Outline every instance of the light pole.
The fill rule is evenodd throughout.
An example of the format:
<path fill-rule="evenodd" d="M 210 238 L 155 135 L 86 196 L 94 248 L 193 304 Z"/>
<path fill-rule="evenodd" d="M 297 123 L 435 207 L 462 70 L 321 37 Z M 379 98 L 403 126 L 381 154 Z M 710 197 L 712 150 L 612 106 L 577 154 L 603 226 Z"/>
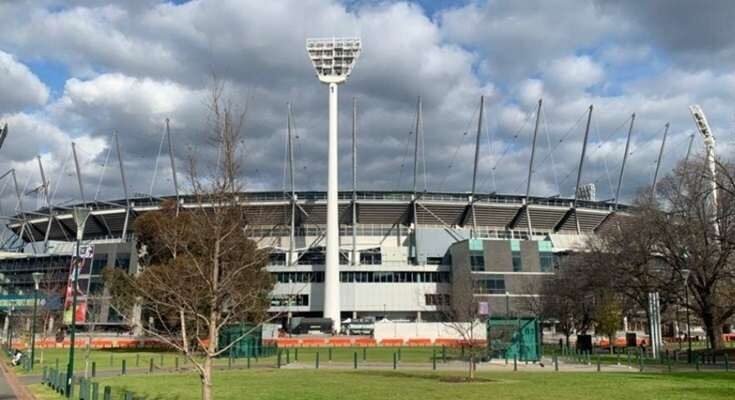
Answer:
<path fill-rule="evenodd" d="M 31 349 L 30 366 L 30 370 L 34 370 L 33 369 L 35 358 L 36 319 L 37 313 L 38 294 L 40 283 L 43 273 L 39 272 L 33 272 L 32 276 L 34 283 L 34 301 L 32 318 L 31 323 Z"/>
<path fill-rule="evenodd" d="M 70 344 L 69 359 L 67 367 L 67 378 L 65 394 L 68 398 L 71 394 L 71 388 L 73 380 L 74 362 L 75 340 L 76 310 L 77 300 L 78 278 L 81 260 L 80 253 L 80 244 L 83 238 L 85 224 L 90 213 L 89 209 L 81 207 L 74 207 L 73 214 L 74 221 L 77 227 L 76 236 L 76 251 L 75 262 L 72 263 L 72 298 L 70 340 Z"/>
<path fill-rule="evenodd" d="M 329 86 L 328 182 L 327 199 L 327 217 L 326 252 L 324 294 L 324 317 L 333 320 L 332 332 L 340 332 L 341 316 L 340 299 L 339 262 L 339 226 L 338 201 L 338 85 L 346 81 L 361 51 L 361 42 L 359 38 L 324 38 L 320 39 L 306 39 L 306 49 L 316 71 L 318 79 Z"/>
<path fill-rule="evenodd" d="M 688 348 L 687 355 L 687 360 L 690 365 L 692 362 L 692 344 L 691 339 L 690 316 L 689 304 L 688 285 L 688 279 L 690 275 L 690 269 L 682 269 L 681 273 L 684 283 L 685 293 L 686 311 L 687 333 Z"/>
<path fill-rule="evenodd" d="M 510 318 L 510 311 L 509 304 L 510 292 L 508 291 L 505 292 L 506 314 L 506 318 Z"/>
<path fill-rule="evenodd" d="M 12 314 L 15 308 L 15 302 L 11 300 L 10 305 L 8 311 L 8 336 L 7 340 L 8 346 L 8 351 L 12 351 L 12 339 L 13 335 L 12 328 Z"/>

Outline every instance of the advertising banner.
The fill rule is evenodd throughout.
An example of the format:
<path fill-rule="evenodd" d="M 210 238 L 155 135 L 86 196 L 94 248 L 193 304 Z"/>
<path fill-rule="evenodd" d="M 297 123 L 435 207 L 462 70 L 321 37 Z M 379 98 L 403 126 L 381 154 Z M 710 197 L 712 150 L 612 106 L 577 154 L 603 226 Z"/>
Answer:
<path fill-rule="evenodd" d="M 64 309 L 64 323 L 68 325 L 72 323 L 72 317 L 77 325 L 86 321 L 87 303 L 86 294 L 89 278 L 83 278 L 82 275 L 88 275 L 90 270 L 94 255 L 94 245 L 87 245 L 85 246 L 80 246 L 80 257 L 72 257 L 69 276 L 65 294 Z M 72 311 L 74 290 L 76 290 L 77 299 L 76 310 Z"/>

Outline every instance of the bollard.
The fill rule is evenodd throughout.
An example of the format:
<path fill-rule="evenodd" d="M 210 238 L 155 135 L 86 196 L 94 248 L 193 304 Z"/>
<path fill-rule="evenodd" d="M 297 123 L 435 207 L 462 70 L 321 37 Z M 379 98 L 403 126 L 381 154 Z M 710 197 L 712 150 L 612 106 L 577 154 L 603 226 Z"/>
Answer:
<path fill-rule="evenodd" d="M 513 371 L 517 371 L 517 355 L 514 354 L 513 361 Z"/>
<path fill-rule="evenodd" d="M 177 357 L 175 357 L 175 370 L 178 370 L 179 368 L 179 358 Z"/>
<path fill-rule="evenodd" d="M 436 349 L 434 346 L 432 349 L 432 369 L 435 370 L 436 370 Z"/>
<path fill-rule="evenodd" d="M 558 356 L 555 354 L 554 353 L 553 359 L 555 371 L 557 371 L 558 373 L 559 369 Z"/>
<path fill-rule="evenodd" d="M 152 358 L 150 358 L 149 365 L 149 373 L 153 373 L 154 367 L 154 359 Z"/>
<path fill-rule="evenodd" d="M 445 363 L 446 363 L 446 346 L 444 345 L 442 345 L 442 362 Z"/>
<path fill-rule="evenodd" d="M 91 399 L 94 400 L 98 400 L 99 390 L 98 392 L 99 386 L 98 382 L 92 382 L 91 385 Z"/>
<path fill-rule="evenodd" d="M 396 370 L 397 368 L 397 354 L 395 351 L 393 354 L 393 369 Z"/>
<path fill-rule="evenodd" d="M 630 350 L 627 350 L 627 363 L 629 370 L 632 366 L 631 365 L 631 354 Z"/>
<path fill-rule="evenodd" d="M 286 364 L 290 364 L 290 349 L 286 349 Z"/>
<path fill-rule="evenodd" d="M 401 351 L 402 349 L 399 345 L 398 352 L 398 360 L 401 361 Z"/>
<path fill-rule="evenodd" d="M 358 356 L 356 350 L 353 354 L 353 363 L 354 369 L 357 369 Z"/>
<path fill-rule="evenodd" d="M 724 359 L 725 371 L 728 372 L 729 372 L 729 363 L 728 354 L 726 353 L 724 353 Z"/>
<path fill-rule="evenodd" d="M 247 369 L 250 369 L 251 367 L 251 362 L 250 355 L 248 355 L 247 358 Z"/>
<path fill-rule="evenodd" d="M 504 352 L 504 357 L 506 367 L 508 364 L 508 357 L 507 352 L 508 351 Z"/>
<path fill-rule="evenodd" d="M 695 358 L 696 371 L 700 371 L 700 356 L 698 355 L 696 355 Z"/>
<path fill-rule="evenodd" d="M 616 358 L 616 362 L 619 367 L 620 363 L 620 354 L 619 352 L 615 353 L 617 354 Z"/>
<path fill-rule="evenodd" d="M 367 348 L 365 347 L 363 347 L 363 353 L 362 357 L 363 361 L 366 361 L 367 353 Z"/>
<path fill-rule="evenodd" d="M 332 360 L 332 347 L 329 347 L 328 350 L 328 361 L 331 362 Z"/>
<path fill-rule="evenodd" d="M 295 348 L 294 351 L 294 360 L 297 361 L 298 361 L 298 348 Z"/>
<path fill-rule="evenodd" d="M 103 400 L 111 400 L 111 387 L 109 386 L 105 386 L 103 390 Z"/>
<path fill-rule="evenodd" d="M 319 369 L 320 354 L 317 350 L 315 361 L 315 368 L 318 369 Z"/>
<path fill-rule="evenodd" d="M 126 375 L 126 361 L 124 358 L 122 361 L 121 369 L 121 373 L 122 375 Z"/>
<path fill-rule="evenodd" d="M 277 368 L 281 369 L 281 365 L 282 359 L 281 361 L 282 354 L 281 350 L 278 350 L 277 357 Z"/>
<path fill-rule="evenodd" d="M 639 372 L 643 372 L 644 368 L 644 361 L 642 356 L 640 356 L 639 359 Z"/>
<path fill-rule="evenodd" d="M 597 372 L 601 372 L 601 361 L 599 353 L 597 356 Z"/>
<path fill-rule="evenodd" d="M 93 378 L 96 377 L 96 362 L 93 361 L 91 365 L 91 375 Z"/>
<path fill-rule="evenodd" d="M 670 356 L 669 358 L 668 354 L 666 360 L 668 372 L 671 373 L 672 371 L 672 361 Z"/>

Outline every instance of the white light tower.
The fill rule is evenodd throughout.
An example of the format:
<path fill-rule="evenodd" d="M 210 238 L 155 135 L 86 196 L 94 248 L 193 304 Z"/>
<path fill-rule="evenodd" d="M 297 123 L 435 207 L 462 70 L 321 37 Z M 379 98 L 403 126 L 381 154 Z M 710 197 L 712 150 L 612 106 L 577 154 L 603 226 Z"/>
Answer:
<path fill-rule="evenodd" d="M 361 51 L 361 42 L 359 38 L 324 38 L 322 39 L 307 39 L 306 44 L 307 51 L 320 81 L 328 85 L 329 89 L 329 124 L 328 147 L 328 179 L 327 202 L 327 242 L 324 290 L 324 317 L 333 320 L 333 330 L 339 333 L 341 321 L 339 266 L 339 233 L 338 208 L 338 85 L 346 81 Z"/>

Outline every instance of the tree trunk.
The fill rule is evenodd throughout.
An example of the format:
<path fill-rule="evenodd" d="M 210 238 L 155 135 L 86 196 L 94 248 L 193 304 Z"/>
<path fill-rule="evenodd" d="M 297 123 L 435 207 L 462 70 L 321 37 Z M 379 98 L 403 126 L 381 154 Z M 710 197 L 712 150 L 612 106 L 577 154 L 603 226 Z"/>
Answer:
<path fill-rule="evenodd" d="M 724 342 L 722 339 L 722 323 L 715 323 L 715 318 L 712 314 L 708 313 L 703 316 L 702 321 L 704 325 L 708 341 L 709 341 L 710 349 L 715 350 L 719 350 L 724 349 Z"/>
<path fill-rule="evenodd" d="M 474 354 L 471 354 L 470 356 L 469 365 L 468 380 L 472 381 L 475 377 L 475 369 L 474 365 L 475 361 Z"/>
<path fill-rule="evenodd" d="M 212 373 L 212 357 L 209 355 L 207 355 L 204 361 L 203 370 L 200 376 L 201 380 L 202 387 L 202 391 L 201 396 L 202 400 L 213 400 Z"/>

